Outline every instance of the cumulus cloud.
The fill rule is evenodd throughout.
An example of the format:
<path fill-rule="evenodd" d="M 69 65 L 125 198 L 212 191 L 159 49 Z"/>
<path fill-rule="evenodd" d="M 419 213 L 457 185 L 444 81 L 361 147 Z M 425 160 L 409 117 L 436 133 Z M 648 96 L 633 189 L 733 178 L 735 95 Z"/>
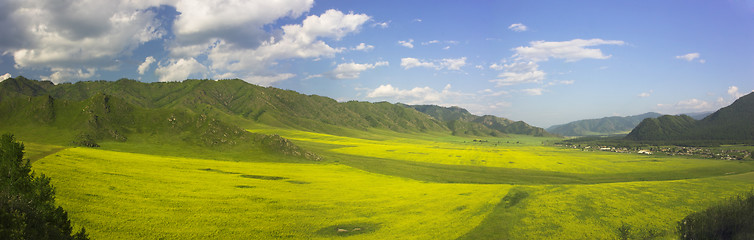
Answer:
<path fill-rule="evenodd" d="M 592 39 L 585 40 L 583 39 L 574 39 L 568 41 L 556 42 L 538 41 L 530 42 L 530 46 L 520 46 L 514 49 L 515 53 L 514 56 L 524 60 L 535 61 L 546 61 L 551 58 L 564 59 L 568 62 L 578 61 L 584 59 L 606 59 L 612 57 L 609 55 L 604 55 L 600 49 L 592 48 L 587 48 L 602 45 L 624 45 L 624 41 L 614 40 Z"/>
<path fill-rule="evenodd" d="M 528 27 L 521 23 L 513 23 L 515 24 L 511 24 L 508 28 L 509 29 L 516 32 L 520 32 L 527 31 Z"/>
<path fill-rule="evenodd" d="M 5 73 L 7 74 L 0 75 L 0 82 L 1 82 L 12 77 L 10 73 Z"/>
<path fill-rule="evenodd" d="M 319 15 L 306 16 L 301 23 L 285 25 L 278 29 L 268 29 L 277 20 L 285 18 L 295 19 L 307 13 L 314 4 L 314 0 L 294 0 L 260 1 L 193 0 L 119 1 L 115 0 L 85 1 L 28 0 L 24 1 L 12 1 L 0 8 L 0 27 L 4 32 L 0 37 L 0 48 L 5 54 L 12 55 L 17 68 L 32 68 L 52 71 L 51 79 L 76 78 L 92 75 L 99 70 L 113 70 L 126 61 L 121 59 L 132 55 L 133 51 L 149 41 L 158 40 L 164 41 L 169 55 L 166 59 L 146 60 L 136 67 L 140 74 L 147 72 L 152 64 L 160 62 L 160 80 L 180 80 L 188 74 L 202 73 L 217 76 L 265 76 L 272 80 L 288 76 L 270 73 L 273 66 L 282 59 L 331 57 L 348 49 L 331 47 L 325 40 L 338 41 L 349 34 L 356 33 L 371 17 L 364 14 L 345 13 L 330 9 Z M 161 15 L 168 8 L 174 8 L 178 15 L 171 19 Z M 353 48 L 365 52 L 375 47 L 364 44 Z M 376 26 L 387 27 L 387 21 Z"/>
<path fill-rule="evenodd" d="M 175 35 L 175 47 L 184 48 L 195 46 L 200 49 L 212 44 L 218 38 L 230 44 L 240 45 L 246 48 L 254 48 L 267 38 L 268 34 L 263 30 L 263 26 L 271 23 L 280 18 L 286 17 L 297 18 L 310 9 L 313 5 L 313 0 L 251 1 L 198 0 L 179 0 L 174 5 L 177 11 L 181 13 L 174 22 L 173 31 Z M 173 51 L 175 57 L 195 57 L 198 52 L 180 52 L 184 54 L 196 54 L 194 55 L 178 55 Z"/>
<path fill-rule="evenodd" d="M 155 70 L 155 74 L 158 75 L 160 83 L 161 82 L 182 81 L 188 79 L 190 75 L 198 73 L 206 73 L 206 67 L 193 58 L 182 58 L 177 60 L 172 60 L 166 65 L 161 65 Z"/>
<path fill-rule="evenodd" d="M 412 39 L 407 40 L 409 41 L 404 41 L 402 40 L 398 41 L 399 44 L 403 46 L 409 48 L 413 48 L 414 46 L 413 44 L 414 40 Z"/>
<path fill-rule="evenodd" d="M 441 91 L 438 91 L 429 87 L 416 87 L 412 89 L 401 89 L 394 87 L 390 84 L 385 85 L 381 85 L 367 94 L 367 97 L 372 98 L 390 99 L 397 101 L 404 101 L 410 104 L 439 103 L 450 97 L 462 95 L 461 93 L 451 91 L 451 85 L 447 84 Z"/>
<path fill-rule="evenodd" d="M 418 67 L 436 68 L 435 64 L 431 62 L 426 62 L 415 58 L 411 58 L 409 57 L 407 58 L 402 58 L 401 61 L 401 66 L 405 68 L 403 69 L 408 69 Z"/>
<path fill-rule="evenodd" d="M 372 45 L 368 45 L 364 43 L 360 43 L 360 44 L 353 48 L 351 48 L 351 50 L 362 51 L 368 51 L 374 49 L 374 46 Z"/>
<path fill-rule="evenodd" d="M 504 86 L 527 83 L 542 83 L 546 76 L 545 72 L 539 69 L 539 65 L 533 61 L 527 62 L 515 62 L 510 64 L 506 64 L 502 67 L 506 70 L 499 74 L 497 79 L 490 80 L 493 82 L 499 87 Z"/>
<path fill-rule="evenodd" d="M 442 59 L 439 64 L 440 68 L 444 68 L 450 70 L 460 70 L 461 68 L 462 67 L 466 65 L 466 57 L 461 57 L 463 58 L 449 59 L 451 58 Z"/>
<path fill-rule="evenodd" d="M 157 60 L 154 57 L 150 56 L 148 56 L 143 63 L 138 66 L 137 70 L 140 75 L 142 75 L 147 71 L 148 71 L 152 63 L 153 63 Z"/>
<path fill-rule="evenodd" d="M 96 76 L 96 69 L 94 68 L 83 69 L 67 68 L 53 68 L 50 70 L 54 73 L 48 76 L 39 76 L 43 80 L 50 81 L 54 83 L 70 82 L 73 81 L 87 79 Z"/>
<path fill-rule="evenodd" d="M 414 58 L 401 58 L 401 65 L 404 69 L 408 69 L 418 67 L 434 68 L 437 70 L 445 69 L 452 70 L 459 70 L 466 65 L 466 57 L 457 58 L 453 59 L 454 58 L 448 58 L 437 60 L 429 61 L 425 61 Z"/>
<path fill-rule="evenodd" d="M 389 27 L 389 23 L 392 21 L 388 21 L 384 22 L 377 22 L 372 25 L 374 27 L 387 28 Z"/>
<path fill-rule="evenodd" d="M 739 88 L 736 86 L 730 86 L 727 91 L 728 94 L 735 99 L 737 99 L 743 96 L 744 96 L 744 94 L 739 92 Z"/>
<path fill-rule="evenodd" d="M 537 41 L 530 42 L 530 46 L 520 46 L 513 49 L 515 53 L 511 58 L 513 62 L 509 64 L 501 65 L 496 63 L 489 66 L 488 68 L 504 72 L 499 74 L 497 78 L 489 81 L 497 83 L 497 87 L 519 84 L 532 83 L 542 84 L 546 76 L 545 72 L 539 69 L 539 62 L 547 61 L 551 59 L 563 59 L 567 62 L 572 62 L 584 59 L 606 59 L 611 57 L 602 53 L 601 49 L 593 48 L 588 48 L 603 45 L 621 45 L 626 44 L 622 41 L 616 40 L 588 39 L 589 40 L 580 39 L 573 39 L 573 40 L 557 42 Z M 563 81 L 559 82 L 551 82 L 547 86 L 558 84 L 572 84 L 574 81 Z M 531 94 L 536 92 L 529 91 Z"/>
<path fill-rule="evenodd" d="M 504 69 L 504 66 L 502 65 L 496 64 L 498 63 L 494 63 L 490 65 L 489 68 L 494 70 L 498 70 L 499 71 Z"/>
<path fill-rule="evenodd" d="M 712 109 L 713 105 L 706 101 L 701 100 L 694 98 L 686 100 L 679 101 L 679 102 L 675 104 L 675 107 L 679 109 L 703 110 Z"/>
<path fill-rule="evenodd" d="M 704 63 L 707 61 L 705 60 L 700 58 L 700 54 L 697 52 L 693 52 L 695 53 L 689 53 L 684 55 L 680 55 L 675 57 L 677 59 L 681 59 L 690 62 L 696 60 L 694 59 L 699 59 L 698 62 L 700 63 Z"/>
<path fill-rule="evenodd" d="M 336 10 L 329 10 L 319 16 L 313 15 L 308 17 L 301 23 L 282 26 L 283 34 L 280 38 L 272 37 L 268 40 L 263 42 L 258 48 L 246 49 L 236 44 L 220 40 L 214 43 L 209 51 L 208 58 L 211 62 L 213 70 L 228 71 L 244 71 L 255 70 L 260 71 L 264 68 L 275 64 L 278 60 L 296 58 L 307 58 L 332 57 L 337 53 L 343 52 L 344 48 L 334 48 L 325 43 L 321 38 L 328 38 L 339 40 L 348 34 L 358 32 L 360 28 L 370 17 L 363 14 L 345 14 Z"/>
<path fill-rule="evenodd" d="M 336 79 L 355 79 L 360 77 L 360 73 L 367 70 L 382 66 L 387 66 L 390 64 L 386 61 L 381 61 L 373 64 L 346 63 L 339 64 L 329 75 Z"/>
<path fill-rule="evenodd" d="M 2 29 L 9 29 L 12 34 L 4 34 L 0 36 L 0 45 L 13 57 L 17 68 L 38 68 L 45 69 L 80 68 L 84 69 L 106 67 L 116 64 L 115 58 L 129 54 L 140 45 L 149 41 L 160 38 L 166 33 L 160 21 L 155 18 L 156 14 L 149 3 L 134 1 L 123 2 L 114 0 L 94 1 L 76 1 L 32 0 L 30 1 L 20 1 L 7 5 L 9 13 L 0 24 Z M 72 71 L 53 71 L 62 73 Z"/>
<path fill-rule="evenodd" d="M 653 90 L 651 90 L 647 92 L 643 92 L 639 94 L 638 95 L 638 96 L 643 98 L 651 96 L 651 95 L 653 92 Z"/>
<path fill-rule="evenodd" d="M 282 74 L 270 75 L 261 75 L 263 76 L 256 75 L 248 76 L 243 78 L 244 81 L 251 83 L 263 86 L 269 86 L 277 82 L 278 82 L 292 78 L 296 76 L 296 74 L 290 73 L 280 73 Z"/>

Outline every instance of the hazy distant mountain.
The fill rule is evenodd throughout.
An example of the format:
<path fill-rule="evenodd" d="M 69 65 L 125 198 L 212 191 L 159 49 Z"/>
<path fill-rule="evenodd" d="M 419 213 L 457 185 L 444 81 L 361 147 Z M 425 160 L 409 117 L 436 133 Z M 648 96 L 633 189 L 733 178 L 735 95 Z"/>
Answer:
<path fill-rule="evenodd" d="M 621 117 L 606 117 L 598 119 L 593 119 L 581 120 L 568 123 L 567 124 L 557 125 L 547 128 L 547 131 L 551 133 L 567 136 L 577 136 L 600 135 L 618 134 L 628 132 L 638 125 L 643 119 L 661 116 L 661 114 L 652 112 L 648 112 L 640 115 Z"/>
<path fill-rule="evenodd" d="M 658 118 L 650 118 L 643 121 L 626 136 L 627 140 L 648 141 L 663 141 L 667 140 L 678 141 L 707 140 L 723 140 L 754 141 L 754 93 L 750 93 L 738 99 L 730 105 L 719 110 L 701 120 L 695 120 L 687 115 L 675 116 L 666 115 Z"/>

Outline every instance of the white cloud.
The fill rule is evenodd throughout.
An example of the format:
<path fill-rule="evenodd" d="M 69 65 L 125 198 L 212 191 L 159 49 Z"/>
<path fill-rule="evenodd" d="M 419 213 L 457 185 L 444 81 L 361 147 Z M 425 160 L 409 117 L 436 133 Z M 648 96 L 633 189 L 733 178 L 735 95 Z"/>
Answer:
<path fill-rule="evenodd" d="M 147 71 L 148 71 L 152 63 L 153 63 L 157 60 L 154 57 L 150 56 L 148 56 L 143 63 L 138 66 L 137 70 L 140 75 L 142 75 Z"/>
<path fill-rule="evenodd" d="M 516 62 L 509 64 L 504 65 L 505 72 L 499 74 L 497 79 L 491 80 L 491 82 L 495 82 L 498 87 L 502 86 L 506 86 L 518 84 L 531 83 L 541 83 L 545 79 L 546 73 L 538 69 L 539 66 L 536 62 L 530 61 L 528 62 Z"/>
<path fill-rule="evenodd" d="M 498 63 L 494 63 L 490 65 L 489 68 L 494 70 L 498 70 L 499 71 L 504 69 L 504 66 L 502 65 L 496 64 Z"/>
<path fill-rule="evenodd" d="M 651 96 L 651 95 L 653 92 L 653 90 L 649 90 L 648 92 L 643 92 L 639 94 L 638 95 L 638 96 L 643 98 Z"/>
<path fill-rule="evenodd" d="M 423 42 L 420 44 L 425 45 L 436 44 L 440 42 L 439 40 L 432 40 L 427 42 Z"/>
<path fill-rule="evenodd" d="M 372 25 L 373 27 L 375 26 L 385 29 L 383 28 L 388 28 L 391 21 L 387 21 L 385 22 L 377 22 Z"/>
<path fill-rule="evenodd" d="M 258 75 L 254 72 L 265 72 L 267 68 L 276 64 L 278 60 L 297 58 L 310 58 L 331 57 L 345 50 L 344 48 L 332 48 L 320 38 L 340 39 L 348 34 L 358 32 L 360 28 L 370 17 L 363 14 L 345 14 L 336 10 L 329 10 L 319 16 L 309 16 L 300 24 L 286 25 L 282 27 L 283 33 L 279 38 L 272 37 L 268 40 L 263 42 L 257 49 L 246 49 L 241 46 L 221 40 L 214 43 L 209 50 L 208 58 L 214 71 L 247 72 L 247 75 Z"/>
<path fill-rule="evenodd" d="M 409 48 L 413 48 L 414 46 L 413 44 L 414 40 L 412 39 L 407 40 L 409 41 L 404 41 L 402 40 L 398 41 L 399 44 L 403 46 Z"/>
<path fill-rule="evenodd" d="M 676 107 L 682 109 L 687 109 L 700 110 L 709 109 L 713 106 L 711 104 L 705 101 L 694 98 L 692 99 L 679 101 L 679 102 L 675 104 Z"/>
<path fill-rule="evenodd" d="M 451 85 L 447 84 L 441 91 L 438 91 L 429 87 L 422 87 L 424 88 L 416 87 L 409 90 L 405 90 L 393 87 L 390 83 L 386 85 L 381 85 L 367 94 L 367 97 L 372 98 L 390 99 L 397 101 L 404 101 L 409 104 L 441 103 L 448 98 L 463 95 L 462 93 L 451 91 Z"/>
<path fill-rule="evenodd" d="M 75 79 L 88 76 L 95 76 L 98 70 L 116 71 L 123 62 L 121 58 L 132 55 L 133 51 L 145 43 L 155 40 L 164 40 L 171 59 L 150 61 L 146 60 L 137 67 L 140 74 L 147 72 L 153 62 L 167 62 L 159 66 L 161 70 L 160 79 L 182 80 L 187 71 L 186 66 L 208 65 L 212 68 L 202 68 L 203 73 L 219 76 L 275 76 L 279 78 L 287 75 L 270 74 L 270 68 L 282 59 L 332 57 L 346 48 L 334 48 L 324 42 L 325 38 L 338 40 L 351 33 L 355 33 L 370 17 L 363 14 L 345 14 L 336 10 L 329 10 L 319 15 L 308 16 L 299 24 L 289 24 L 278 29 L 268 30 L 270 25 L 282 18 L 296 19 L 308 12 L 314 4 L 314 0 L 240 1 L 214 0 L 149 0 L 121 1 L 115 0 L 85 1 L 28 0 L 4 4 L 0 11 L 0 28 L 4 31 L 0 38 L 0 48 L 7 54 L 12 55 L 17 68 L 32 68 L 52 71 L 51 79 Z M 166 19 L 158 15 L 166 5 L 174 7 L 179 14 L 173 19 Z M 371 45 L 364 45 L 362 50 L 369 50 Z M 199 70 L 190 70 L 188 75 L 193 74 Z M 194 59 L 207 59 L 200 63 Z M 377 25 L 387 27 L 386 22 Z"/>
<path fill-rule="evenodd" d="M 522 60 L 535 61 L 546 61 L 550 58 L 564 59 L 568 62 L 577 61 L 583 59 L 606 59 L 610 57 L 610 55 L 604 55 L 600 49 L 588 48 L 589 47 L 604 45 L 621 45 L 626 44 L 622 41 L 614 40 L 590 39 L 586 40 L 582 39 L 573 39 L 573 40 L 558 42 L 554 42 L 538 41 L 530 42 L 530 46 L 526 47 L 522 46 L 513 49 L 517 53 L 513 56 Z"/>
<path fill-rule="evenodd" d="M 10 73 L 7 73 L 3 75 L 0 75 L 0 82 L 1 82 L 12 77 Z"/>
<path fill-rule="evenodd" d="M 401 61 L 401 66 L 405 68 L 403 69 L 408 69 L 416 67 L 421 67 L 434 68 L 436 67 L 434 63 L 430 62 L 424 62 L 418 59 L 408 57 L 410 58 L 402 58 Z"/>
<path fill-rule="evenodd" d="M 695 53 L 689 53 L 684 55 L 680 55 L 675 57 L 677 59 L 681 59 L 690 62 L 696 60 L 694 59 L 699 59 L 698 62 L 700 63 L 704 63 L 707 61 L 703 59 L 700 59 L 700 54 L 697 52 L 693 52 Z"/>
<path fill-rule="evenodd" d="M 156 12 L 147 8 L 150 4 L 136 1 L 124 2 L 114 0 L 90 1 L 30 0 L 32 1 L 19 1 L 14 4 L 2 5 L 9 13 L 4 21 L 0 21 L 0 28 L 9 31 L 0 36 L 0 44 L 7 54 L 11 54 L 18 68 L 56 69 L 69 68 L 94 69 L 114 65 L 117 57 L 128 55 L 141 44 L 162 37 L 166 31 L 155 17 Z"/>
<path fill-rule="evenodd" d="M 736 86 L 730 86 L 727 91 L 728 94 L 735 99 L 737 99 L 743 96 L 745 95 L 739 92 L 739 88 Z"/>
<path fill-rule="evenodd" d="M 368 45 L 364 43 L 360 43 L 360 44 L 350 50 L 363 51 L 368 51 L 374 49 L 374 46 L 372 45 Z"/>
<path fill-rule="evenodd" d="M 382 61 L 372 64 L 345 63 L 343 63 L 338 65 L 330 74 L 333 78 L 338 79 L 355 79 L 360 77 L 360 73 L 367 70 L 382 66 L 387 66 L 390 64 L 386 61 Z"/>
<path fill-rule="evenodd" d="M 718 98 L 716 105 L 711 103 L 700 99 L 692 98 L 693 99 L 681 100 L 674 104 L 657 104 L 658 109 L 663 112 L 668 112 L 673 114 L 693 112 L 708 111 L 714 110 L 722 107 L 725 103 L 722 98 Z"/>
<path fill-rule="evenodd" d="M 515 24 L 511 24 L 508 28 L 509 29 L 516 32 L 520 32 L 527 31 L 528 27 L 521 23 L 513 23 Z"/>
<path fill-rule="evenodd" d="M 443 50 L 447 50 L 450 49 L 450 46 L 447 46 L 443 48 Z"/>
<path fill-rule="evenodd" d="M 538 62 L 548 61 L 550 58 L 563 59 L 568 62 L 572 62 L 584 59 L 607 59 L 611 55 L 604 55 L 600 49 L 587 48 L 602 45 L 621 45 L 626 44 L 622 41 L 616 40 L 588 39 L 590 40 L 578 39 L 574 39 L 568 41 L 556 42 L 536 41 L 530 42 L 530 46 L 520 46 L 512 50 L 516 53 L 512 57 L 513 63 L 502 65 L 495 63 L 488 67 L 498 71 L 502 70 L 505 72 L 499 73 L 498 78 L 489 81 L 497 83 L 497 87 L 528 83 L 537 83 L 541 84 L 545 78 L 546 73 L 539 69 Z M 550 82 L 547 86 L 558 84 L 572 84 L 574 81 L 562 81 L 558 82 Z M 536 92 L 529 91 L 531 94 Z"/>
<path fill-rule="evenodd" d="M 460 70 L 460 68 L 466 65 L 466 57 L 462 57 L 462 58 L 451 59 L 447 58 L 446 59 L 442 59 L 439 64 L 440 68 L 444 68 L 450 70 Z"/>
<path fill-rule="evenodd" d="M 296 74 L 290 73 L 283 73 L 279 74 L 266 76 L 260 76 L 254 75 L 245 77 L 243 80 L 247 82 L 263 86 L 269 86 L 277 82 L 278 82 L 292 78 L 296 76 Z"/>
<path fill-rule="evenodd" d="M 466 65 L 466 57 L 456 58 L 455 59 L 449 58 L 431 61 L 424 61 L 414 58 L 401 58 L 401 65 L 404 69 L 408 69 L 418 67 L 434 68 L 437 70 L 445 69 L 452 70 L 459 70 Z"/>
<path fill-rule="evenodd" d="M 544 90 L 545 89 L 539 88 L 533 88 L 529 89 L 522 89 L 521 92 L 523 92 L 528 95 L 535 96 L 542 95 Z"/>
<path fill-rule="evenodd" d="M 159 81 L 161 82 L 182 81 L 187 79 L 190 75 L 198 73 L 206 73 L 206 67 L 197 61 L 193 58 L 182 58 L 177 60 L 170 60 L 167 65 L 163 66 L 162 64 L 155 70 L 155 74 L 159 76 Z"/>
<path fill-rule="evenodd" d="M 230 44 L 237 45 L 242 45 L 246 48 L 255 48 L 270 35 L 263 30 L 264 26 L 284 17 L 297 18 L 310 9 L 313 5 L 313 0 L 251 1 L 200 0 L 179 0 L 174 5 L 177 11 L 181 13 L 174 22 L 173 31 L 175 35 L 175 47 L 182 48 L 196 46 L 200 49 L 205 49 L 219 38 Z M 178 55 L 177 52 L 172 52 L 174 57 L 196 57 L 199 52 L 187 52 L 194 55 Z"/>
<path fill-rule="evenodd" d="M 96 76 L 96 69 L 94 68 L 81 69 L 67 68 L 52 68 L 51 70 L 53 73 L 49 76 L 40 76 L 41 79 L 47 81 L 51 81 L 54 83 L 71 82 L 73 81 L 87 79 Z"/>

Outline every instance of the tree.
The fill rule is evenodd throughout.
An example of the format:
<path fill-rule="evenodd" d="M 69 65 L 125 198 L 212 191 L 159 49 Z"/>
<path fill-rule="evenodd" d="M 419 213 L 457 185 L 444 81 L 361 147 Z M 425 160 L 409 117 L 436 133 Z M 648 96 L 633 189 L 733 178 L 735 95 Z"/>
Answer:
<path fill-rule="evenodd" d="M 10 134 L 0 135 L 0 235 L 5 239 L 89 239 L 84 229 L 74 234 L 66 211 L 60 207 L 55 207 L 54 189 L 50 182 L 50 178 L 43 175 L 34 177 L 29 160 L 23 158 L 24 144 L 15 141 L 14 136 Z"/>

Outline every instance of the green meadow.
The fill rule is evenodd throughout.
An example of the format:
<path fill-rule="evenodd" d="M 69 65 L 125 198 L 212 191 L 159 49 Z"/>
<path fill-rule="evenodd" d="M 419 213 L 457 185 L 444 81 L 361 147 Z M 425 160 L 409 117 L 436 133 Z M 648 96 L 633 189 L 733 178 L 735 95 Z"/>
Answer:
<path fill-rule="evenodd" d="M 32 158 L 34 171 L 52 177 L 58 203 L 65 208 L 76 226 L 84 226 L 93 239 L 368 239 L 617 239 L 623 237 L 634 239 L 674 239 L 676 222 L 690 213 L 704 209 L 729 197 L 751 190 L 754 182 L 754 163 L 746 162 L 602 152 L 588 152 L 543 145 L 549 138 L 514 135 L 507 137 L 475 138 L 426 133 L 420 134 L 397 133 L 379 130 L 345 132 L 340 136 L 257 125 L 248 131 L 283 136 L 294 143 L 323 157 L 323 161 L 305 161 L 255 149 L 226 149 L 225 153 L 204 152 L 182 145 L 155 147 L 155 139 L 135 136 L 127 142 L 103 142 L 100 149 L 83 148 L 26 142 L 28 158 Z"/>

